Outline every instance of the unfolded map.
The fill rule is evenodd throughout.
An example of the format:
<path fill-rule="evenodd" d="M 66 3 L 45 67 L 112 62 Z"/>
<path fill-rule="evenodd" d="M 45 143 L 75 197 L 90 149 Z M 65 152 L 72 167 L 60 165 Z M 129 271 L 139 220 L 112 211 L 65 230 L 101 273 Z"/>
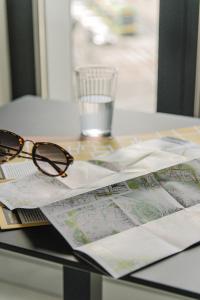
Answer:
<path fill-rule="evenodd" d="M 17 207 L 35 208 L 39 206 L 43 213 L 53 225 L 80 256 L 84 253 L 93 259 L 114 277 L 118 278 L 166 257 L 183 250 L 200 240 L 200 146 L 189 142 L 173 138 L 162 138 L 162 139 L 145 142 L 112 152 L 87 162 L 78 162 L 70 172 L 69 180 L 50 179 L 32 170 L 29 165 L 30 174 L 23 177 L 20 172 L 20 178 L 0 186 L 0 200 L 11 209 Z M 5 165 L 3 172 L 10 178 L 8 169 Z M 79 170 L 80 174 L 76 177 Z"/>

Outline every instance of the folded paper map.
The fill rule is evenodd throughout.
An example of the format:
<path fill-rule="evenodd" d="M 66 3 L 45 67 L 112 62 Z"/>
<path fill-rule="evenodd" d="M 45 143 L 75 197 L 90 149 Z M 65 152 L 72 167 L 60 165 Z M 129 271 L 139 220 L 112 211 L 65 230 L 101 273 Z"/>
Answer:
<path fill-rule="evenodd" d="M 129 146 L 96 158 L 87 162 L 78 162 L 70 168 L 69 178 L 59 180 L 41 175 L 29 166 L 30 174 L 23 177 L 22 171 L 19 179 L 0 185 L 0 201 L 10 208 L 21 207 L 39 207 L 43 213 L 72 247 L 78 255 L 85 258 L 85 254 L 93 259 L 114 277 L 120 277 L 147 265 L 185 249 L 200 240 L 200 146 L 193 143 L 174 138 L 163 138 Z M 4 176 L 10 179 L 9 172 L 5 164 L 3 170 Z M 16 166 L 8 166 L 12 169 Z"/>

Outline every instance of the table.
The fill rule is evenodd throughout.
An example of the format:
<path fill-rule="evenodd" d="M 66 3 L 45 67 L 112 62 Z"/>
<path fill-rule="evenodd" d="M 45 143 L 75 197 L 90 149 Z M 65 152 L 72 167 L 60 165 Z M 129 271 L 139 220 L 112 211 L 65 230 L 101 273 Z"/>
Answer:
<path fill-rule="evenodd" d="M 75 257 L 70 247 L 52 226 L 0 232 L 0 248 L 49 261 L 58 263 L 63 265 L 64 275 L 64 299 L 83 300 L 101 299 L 101 293 L 102 273 L 85 262 Z M 30 96 L 26 96 L 5 106 L 0 109 L 0 128 L 8 129 L 22 135 L 31 135 L 77 137 L 79 136 L 79 120 L 77 106 L 75 103 L 68 103 L 44 100 Z M 200 246 L 197 245 L 187 250 L 156 263 L 150 266 L 125 277 L 121 280 L 140 284 L 146 287 L 152 287 L 161 291 L 168 291 L 175 295 L 180 295 L 198 299 L 200 298 Z M 113 135 L 131 134 L 148 132 L 200 125 L 200 119 L 158 113 L 154 114 L 149 114 L 138 112 L 125 111 L 116 109 L 114 113 L 113 128 Z"/>

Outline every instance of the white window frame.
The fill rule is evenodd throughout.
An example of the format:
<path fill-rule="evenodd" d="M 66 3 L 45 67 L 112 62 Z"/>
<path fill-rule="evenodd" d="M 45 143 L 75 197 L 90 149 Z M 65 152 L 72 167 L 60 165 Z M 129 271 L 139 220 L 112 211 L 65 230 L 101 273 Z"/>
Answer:
<path fill-rule="evenodd" d="M 6 8 L 6 4 L 5 0 L 1 0 L 0 3 L 0 42 L 1 40 L 0 47 L 0 105 L 1 105 L 5 104 L 11 101 L 11 87 L 10 66 L 9 49 L 8 40 L 7 19 Z"/>
<path fill-rule="evenodd" d="M 57 1 L 53 0 L 33 0 L 34 37 L 35 51 L 36 78 L 36 82 L 38 95 L 48 99 L 68 101 L 72 100 L 73 89 L 72 88 L 72 49 L 71 26 L 70 0 L 61 0 Z"/>

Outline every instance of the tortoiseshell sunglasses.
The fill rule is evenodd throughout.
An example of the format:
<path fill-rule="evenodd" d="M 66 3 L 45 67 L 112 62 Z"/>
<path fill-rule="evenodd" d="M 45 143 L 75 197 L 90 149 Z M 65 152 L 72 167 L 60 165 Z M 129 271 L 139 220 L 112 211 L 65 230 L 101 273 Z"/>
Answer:
<path fill-rule="evenodd" d="M 16 157 L 20 157 L 28 159 L 32 159 L 36 167 L 43 173 L 49 176 L 54 176 L 52 177 L 60 176 L 65 177 L 67 176 L 66 171 L 68 169 L 69 165 L 73 163 L 73 157 L 64 149 L 58 145 L 53 143 L 45 142 L 37 142 L 35 143 L 31 140 L 25 140 L 20 136 L 12 132 L 5 130 L 0 130 L 0 164 L 1 164 L 15 158 Z M 33 147 L 31 153 L 22 150 L 24 146 L 25 142 L 29 142 L 33 144 Z"/>

